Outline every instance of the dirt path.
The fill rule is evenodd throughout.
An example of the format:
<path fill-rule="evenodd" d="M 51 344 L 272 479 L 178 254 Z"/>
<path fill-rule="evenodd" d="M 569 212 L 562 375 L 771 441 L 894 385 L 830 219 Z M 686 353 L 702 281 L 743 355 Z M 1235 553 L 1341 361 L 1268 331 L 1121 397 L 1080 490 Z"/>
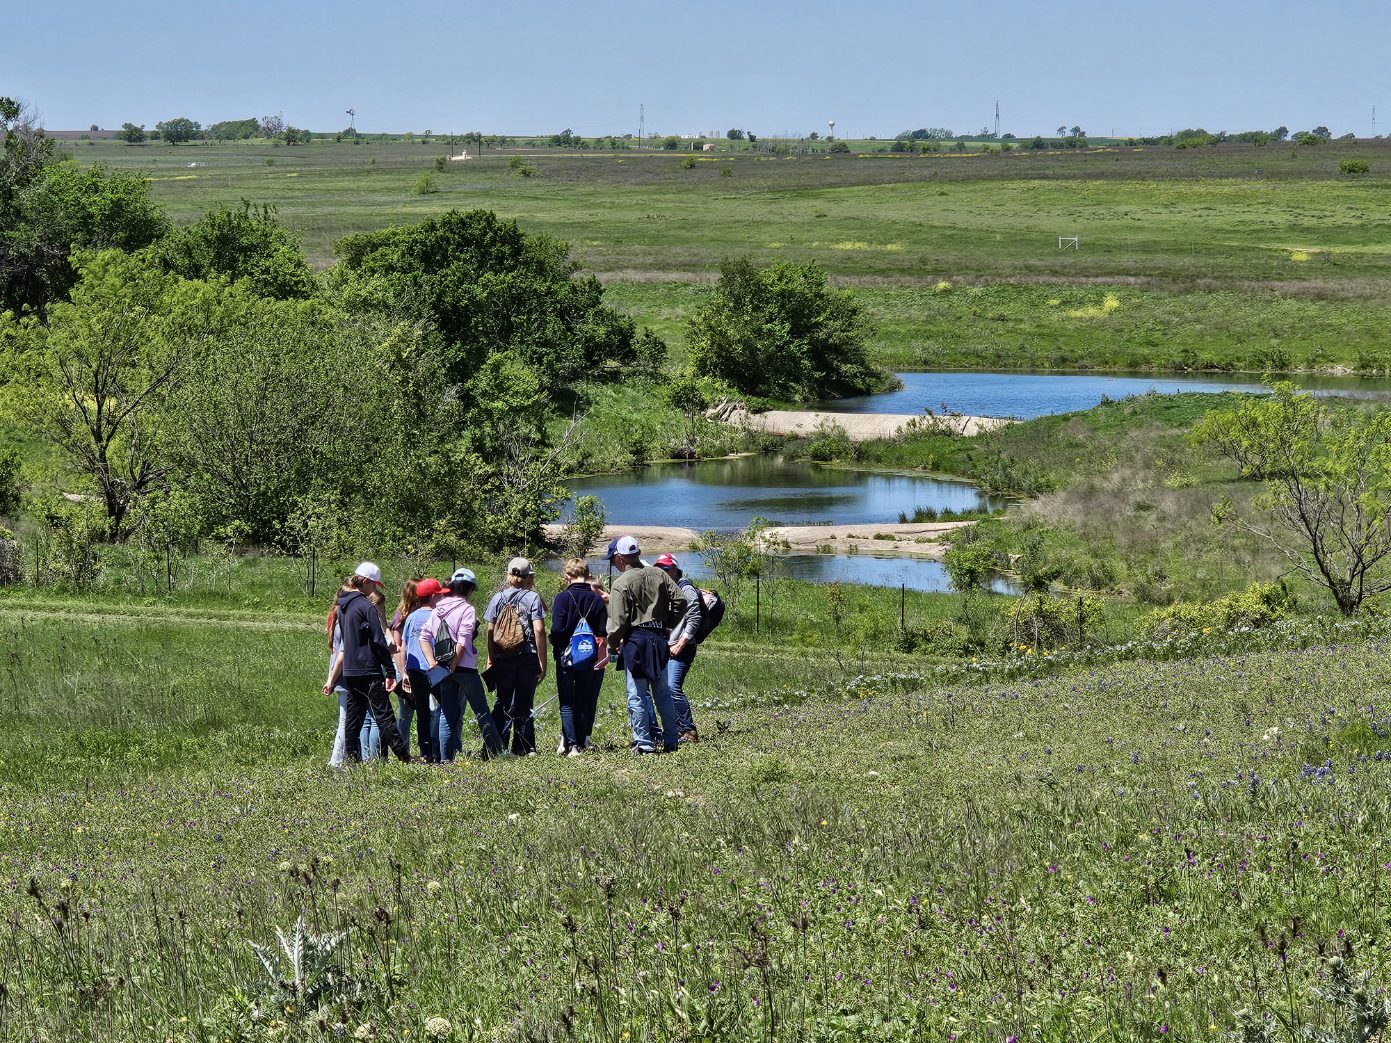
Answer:
<path fill-rule="evenodd" d="M 930 417 L 913 414 L 859 414 L 813 411 L 768 411 L 754 414 L 739 407 L 715 418 L 734 425 L 771 434 L 784 435 L 806 435 L 815 433 L 819 428 L 834 426 L 843 429 L 853 442 L 895 437 L 911 426 L 926 431 L 936 430 L 962 436 L 971 436 L 1013 423 L 1005 419 L 959 415 Z"/>

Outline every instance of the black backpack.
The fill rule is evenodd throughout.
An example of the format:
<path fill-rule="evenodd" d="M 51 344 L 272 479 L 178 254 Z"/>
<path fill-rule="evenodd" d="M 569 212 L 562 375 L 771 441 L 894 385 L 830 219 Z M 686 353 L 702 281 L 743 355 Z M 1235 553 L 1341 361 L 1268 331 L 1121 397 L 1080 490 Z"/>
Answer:
<path fill-rule="evenodd" d="M 719 625 L 724 617 L 726 608 L 725 603 L 718 593 L 712 590 L 697 588 L 701 607 L 701 620 L 695 638 L 697 644 L 703 643 Z"/>

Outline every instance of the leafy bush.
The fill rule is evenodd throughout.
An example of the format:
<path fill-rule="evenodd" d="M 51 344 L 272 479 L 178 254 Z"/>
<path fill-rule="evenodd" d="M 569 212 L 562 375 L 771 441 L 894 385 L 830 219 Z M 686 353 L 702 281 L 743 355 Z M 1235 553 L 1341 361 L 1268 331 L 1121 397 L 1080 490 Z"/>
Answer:
<path fill-rule="evenodd" d="M 1157 610 L 1149 618 L 1149 632 L 1154 640 L 1220 631 L 1262 629 L 1289 617 L 1293 608 L 1293 599 L 1284 584 L 1255 584 L 1243 592 L 1230 594 L 1207 604 L 1180 603 Z"/>
<path fill-rule="evenodd" d="M 302 255 L 298 236 L 280 223 L 276 208 L 243 202 L 240 207 L 224 207 L 206 212 L 197 222 L 176 229 L 150 250 L 150 257 L 160 269 L 190 280 L 214 280 L 220 276 L 232 281 L 246 280 L 257 295 L 279 299 L 308 298 L 316 293 L 315 277 Z"/>
<path fill-rule="evenodd" d="M 1068 646 L 1083 646 L 1102 618 L 1103 608 L 1099 599 L 1086 595 L 1053 596 L 1039 591 L 1017 598 L 1006 613 L 1007 634 L 1012 649 L 1033 653 Z"/>
<path fill-rule="evenodd" d="M 806 445 L 806 454 L 811 460 L 826 461 L 851 458 L 854 454 L 854 446 L 844 428 L 833 421 L 823 419 L 818 425 L 813 435 Z"/>
<path fill-rule="evenodd" d="M 448 159 L 446 156 L 436 156 L 433 162 L 433 167 L 436 172 L 443 172 L 447 169 Z"/>
<path fill-rule="evenodd" d="M 573 507 L 571 519 L 565 528 L 562 538 L 562 546 L 567 554 L 578 557 L 586 556 L 590 549 L 603 533 L 606 525 L 606 513 L 602 501 L 597 497 L 590 495 L 577 497 Z"/>
<path fill-rule="evenodd" d="M 439 192 L 434 177 L 427 172 L 420 175 L 416 181 L 413 190 L 416 195 L 426 195 Z"/>
<path fill-rule="evenodd" d="M 982 589 L 986 587 L 1000 570 L 1000 563 L 993 548 L 986 541 L 957 539 L 944 555 L 944 565 L 953 589 L 960 592 Z"/>
<path fill-rule="evenodd" d="M 1339 173 L 1347 175 L 1359 175 L 1368 173 L 1370 170 L 1370 165 L 1366 160 L 1349 158 L 1341 161 L 1339 165 Z"/>
<path fill-rule="evenodd" d="M 490 211 L 452 211 L 419 224 L 348 236 L 337 244 L 343 261 L 333 270 L 332 284 L 349 307 L 417 317 L 431 324 L 443 342 L 435 357 L 442 381 L 458 385 L 467 384 L 492 354 L 510 350 L 542 375 L 546 388 L 568 387 L 584 381 L 605 382 L 657 368 L 666 350 L 659 339 L 604 303 L 604 289 L 594 276 L 579 276 L 566 244 L 543 235 L 525 234 L 515 222 L 503 221 Z"/>
<path fill-rule="evenodd" d="M 8 529 L 0 528 L 0 587 L 16 585 L 22 581 L 23 573 L 23 558 L 22 549 L 14 534 Z"/>
<path fill-rule="evenodd" d="M 817 265 L 780 262 L 759 270 L 747 257 L 724 262 L 718 283 L 691 320 L 688 330 L 695 372 L 723 380 L 741 393 L 775 399 L 804 400 L 862 394 L 877 387 L 885 377 L 871 364 L 866 346 L 867 328 L 862 307 L 850 293 L 829 288 L 825 272 Z"/>
<path fill-rule="evenodd" d="M 0 448 L 0 517 L 13 518 L 17 517 L 21 503 L 21 458 L 17 448 Z"/>

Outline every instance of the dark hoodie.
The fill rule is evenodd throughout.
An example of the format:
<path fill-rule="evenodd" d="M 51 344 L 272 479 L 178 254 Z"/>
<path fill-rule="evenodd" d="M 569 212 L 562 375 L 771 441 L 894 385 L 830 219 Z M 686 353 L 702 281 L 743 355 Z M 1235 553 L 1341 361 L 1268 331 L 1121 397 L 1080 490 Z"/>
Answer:
<path fill-rule="evenodd" d="M 337 604 L 337 622 L 343 642 L 342 676 L 346 678 L 355 677 L 396 677 L 396 670 L 377 610 L 368 598 L 359 591 L 351 590 L 340 595 Z"/>

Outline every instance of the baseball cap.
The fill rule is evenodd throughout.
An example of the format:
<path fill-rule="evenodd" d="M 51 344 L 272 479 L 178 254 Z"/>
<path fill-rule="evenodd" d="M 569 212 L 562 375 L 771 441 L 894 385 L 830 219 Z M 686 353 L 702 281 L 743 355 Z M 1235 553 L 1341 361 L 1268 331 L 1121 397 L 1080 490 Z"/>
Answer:
<path fill-rule="evenodd" d="M 674 569 L 679 568 L 677 561 L 670 553 L 663 553 L 656 558 L 653 564 L 660 568 L 670 568 Z"/>
<path fill-rule="evenodd" d="M 607 560 L 612 561 L 614 557 L 632 555 L 640 553 L 640 546 L 633 536 L 623 536 L 610 541 L 606 555 Z"/>
<path fill-rule="evenodd" d="M 437 595 L 445 591 L 440 583 L 433 578 L 427 578 L 422 580 L 417 584 L 416 591 L 416 596 L 423 599 Z"/>
<path fill-rule="evenodd" d="M 382 576 L 380 568 L 374 563 L 368 561 L 364 561 L 359 564 L 355 570 L 354 575 L 378 584 L 382 583 Z"/>
<path fill-rule="evenodd" d="M 515 557 L 508 562 L 507 571 L 509 575 L 528 576 L 533 574 L 533 570 L 530 562 L 525 557 Z"/>
<path fill-rule="evenodd" d="M 452 573 L 449 580 L 449 584 L 461 582 L 466 582 L 477 586 L 476 574 L 471 570 L 461 566 Z"/>

